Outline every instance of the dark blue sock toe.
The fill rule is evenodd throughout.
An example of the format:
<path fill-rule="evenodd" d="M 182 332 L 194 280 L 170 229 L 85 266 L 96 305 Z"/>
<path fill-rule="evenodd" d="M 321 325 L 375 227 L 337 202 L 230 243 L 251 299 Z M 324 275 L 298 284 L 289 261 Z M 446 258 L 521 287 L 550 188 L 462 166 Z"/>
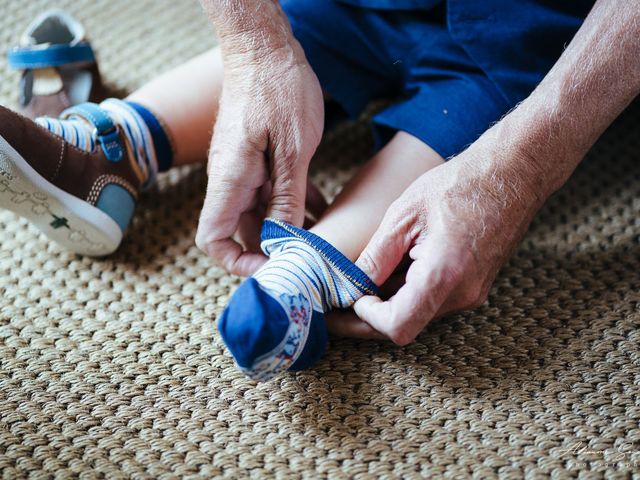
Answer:
<path fill-rule="evenodd" d="M 281 304 L 259 285 L 255 279 L 249 277 L 238 288 L 218 321 L 218 328 L 225 343 L 240 367 L 250 369 L 257 359 L 272 351 L 282 343 L 289 329 L 291 319 Z M 307 339 L 298 358 L 288 369 L 293 370 L 302 370 L 310 367 L 325 353 L 327 342 L 327 330 L 323 313 L 308 309 L 312 314 Z M 281 353 L 281 359 L 292 358 L 296 349 L 295 345 L 302 339 L 298 336 L 285 344 Z M 302 312 L 299 302 L 295 297 L 288 297 L 292 303 L 292 312 Z M 296 315 L 292 313 L 300 324 L 306 325 L 308 314 Z"/>
<path fill-rule="evenodd" d="M 284 309 L 277 300 L 263 290 L 255 279 L 247 278 L 236 291 L 222 314 L 218 323 L 218 328 L 225 343 L 231 352 L 239 366 L 246 368 L 250 368 L 256 359 L 271 351 L 281 343 L 289 327 L 289 319 Z"/>
<path fill-rule="evenodd" d="M 323 312 L 313 311 L 307 341 L 300 355 L 290 368 L 290 370 L 295 371 L 303 370 L 312 367 L 325 353 L 327 346 L 327 330 Z"/>

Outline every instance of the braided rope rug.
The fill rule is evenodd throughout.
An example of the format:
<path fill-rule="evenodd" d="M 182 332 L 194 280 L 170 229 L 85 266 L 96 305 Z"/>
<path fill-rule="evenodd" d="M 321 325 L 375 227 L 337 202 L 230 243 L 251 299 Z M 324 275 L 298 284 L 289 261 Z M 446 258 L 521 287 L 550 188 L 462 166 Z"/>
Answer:
<path fill-rule="evenodd" d="M 637 103 L 605 134 L 571 180 L 541 211 L 520 249 L 499 276 L 487 304 L 475 312 L 452 316 L 432 324 L 414 343 L 402 349 L 377 342 L 333 339 L 329 352 L 315 369 L 256 386 L 235 369 L 213 325 L 238 280 L 217 268 L 195 248 L 193 240 L 206 179 L 201 168 L 177 170 L 163 176 L 157 189 L 143 197 L 130 234 L 120 251 L 101 261 L 78 257 L 61 250 L 24 221 L 6 211 L 0 211 L 0 467 L 4 478 L 205 478 L 221 476 L 232 478 L 382 478 L 435 476 L 464 477 L 629 477 L 640 471 L 640 216 L 640 110 Z M 83 19 L 98 50 L 105 79 L 118 94 L 131 90 L 148 78 L 213 45 L 213 36 L 195 1 L 119 0 L 62 0 L 55 3 Z M 317 156 L 314 177 L 330 196 L 370 151 L 364 123 L 344 127 L 326 139 Z M 52 3 L 47 1 L 0 0 L 0 46 L 5 50 L 34 15 Z M 16 76 L 0 58 L 0 103 L 15 107 Z"/>

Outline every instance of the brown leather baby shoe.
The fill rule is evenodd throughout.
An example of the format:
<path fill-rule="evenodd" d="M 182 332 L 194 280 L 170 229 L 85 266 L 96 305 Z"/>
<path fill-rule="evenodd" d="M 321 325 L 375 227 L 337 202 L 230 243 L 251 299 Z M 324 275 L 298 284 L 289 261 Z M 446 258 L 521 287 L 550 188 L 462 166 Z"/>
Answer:
<path fill-rule="evenodd" d="M 94 127 L 95 145 L 91 153 L 81 150 L 23 116 L 0 106 L 0 207 L 9 209 L 26 218 L 52 239 L 73 252 L 94 256 L 108 255 L 117 248 L 131 219 L 144 176 L 123 133 L 97 106 L 86 103 L 76 115 L 85 117 Z"/>
<path fill-rule="evenodd" d="M 37 17 L 27 28 L 20 40 L 20 46 L 13 49 L 8 53 L 8 62 L 11 67 L 22 71 L 19 89 L 19 101 L 23 113 L 29 117 L 50 116 L 55 117 L 70 106 L 89 101 L 98 102 L 106 96 L 92 47 L 86 39 L 85 30 L 78 20 L 61 10 L 51 10 Z"/>

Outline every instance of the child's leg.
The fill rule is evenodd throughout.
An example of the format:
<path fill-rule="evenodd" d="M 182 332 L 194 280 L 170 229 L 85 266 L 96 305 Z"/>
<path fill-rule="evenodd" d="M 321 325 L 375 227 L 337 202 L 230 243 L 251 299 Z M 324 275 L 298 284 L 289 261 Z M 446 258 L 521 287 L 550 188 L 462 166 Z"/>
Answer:
<path fill-rule="evenodd" d="M 66 110 L 59 118 L 39 117 L 34 122 L 0 106 L 0 207 L 10 209 L 28 219 L 49 236 L 68 249 L 82 254 L 103 255 L 110 253 L 118 247 L 131 220 L 140 191 L 153 185 L 157 173 L 179 164 L 205 161 L 222 85 L 222 63 L 219 50 L 214 49 L 173 70 L 144 86 L 125 100 L 107 99 L 99 104 L 85 103 Z"/>
<path fill-rule="evenodd" d="M 186 62 L 154 79 L 129 95 L 126 100 L 143 105 L 159 117 L 165 126 L 172 141 L 174 153 L 173 166 L 205 161 L 217 113 L 223 78 L 223 65 L 220 48 L 216 47 Z"/>
<path fill-rule="evenodd" d="M 123 100 L 109 99 L 98 105 L 122 131 L 138 163 L 149 168 L 143 169 L 147 172 L 146 185 L 153 183 L 156 171 L 162 171 L 177 165 L 206 161 L 210 139 L 218 108 L 218 103 L 222 87 L 223 65 L 219 48 L 214 48 L 167 72 L 146 84 Z M 95 126 L 81 113 L 77 115 L 64 115 L 62 119 L 40 118 L 36 121 L 65 140 L 82 149 L 88 150 L 93 148 L 92 135 Z"/>
<path fill-rule="evenodd" d="M 323 354 L 326 342 L 326 330 L 323 314 L 332 308 L 345 308 L 351 306 L 362 294 L 375 292 L 376 287 L 353 263 L 373 234 L 389 205 L 421 174 L 443 162 L 442 158 L 424 143 L 408 134 L 401 132 L 364 167 L 345 188 L 328 211 L 309 232 L 280 222 L 267 220 L 263 229 L 263 249 L 271 258 L 254 276 L 246 280 L 235 293 L 218 323 L 222 335 L 240 367 L 251 377 L 260 380 L 268 379 L 280 371 L 290 368 L 295 370 L 308 367 Z"/>
<path fill-rule="evenodd" d="M 317 223 L 310 230 L 333 245 L 352 261 L 357 259 L 379 225 L 389 205 L 420 175 L 443 162 L 442 158 L 426 144 L 415 137 L 404 132 L 398 132 L 391 141 L 381 151 L 365 164 L 361 170 L 349 182 Z"/>

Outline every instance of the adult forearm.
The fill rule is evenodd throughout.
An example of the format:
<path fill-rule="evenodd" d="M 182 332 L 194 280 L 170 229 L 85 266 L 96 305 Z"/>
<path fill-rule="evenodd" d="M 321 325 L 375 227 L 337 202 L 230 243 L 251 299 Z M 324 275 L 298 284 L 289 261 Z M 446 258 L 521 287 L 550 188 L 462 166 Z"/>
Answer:
<path fill-rule="evenodd" d="M 288 47 L 293 43 L 293 36 L 288 22 L 277 0 L 200 0 L 203 9 L 214 26 L 224 54 L 238 54 L 261 55 Z"/>
<path fill-rule="evenodd" d="M 545 198 L 565 182 L 592 145 L 607 127 L 640 92 L 640 0 L 620 2 L 613 0 L 599 0 L 574 38 L 556 64 L 532 94 L 497 125 L 492 133 L 504 144 L 506 149 L 515 152 L 514 158 L 535 177 L 537 194 Z"/>

